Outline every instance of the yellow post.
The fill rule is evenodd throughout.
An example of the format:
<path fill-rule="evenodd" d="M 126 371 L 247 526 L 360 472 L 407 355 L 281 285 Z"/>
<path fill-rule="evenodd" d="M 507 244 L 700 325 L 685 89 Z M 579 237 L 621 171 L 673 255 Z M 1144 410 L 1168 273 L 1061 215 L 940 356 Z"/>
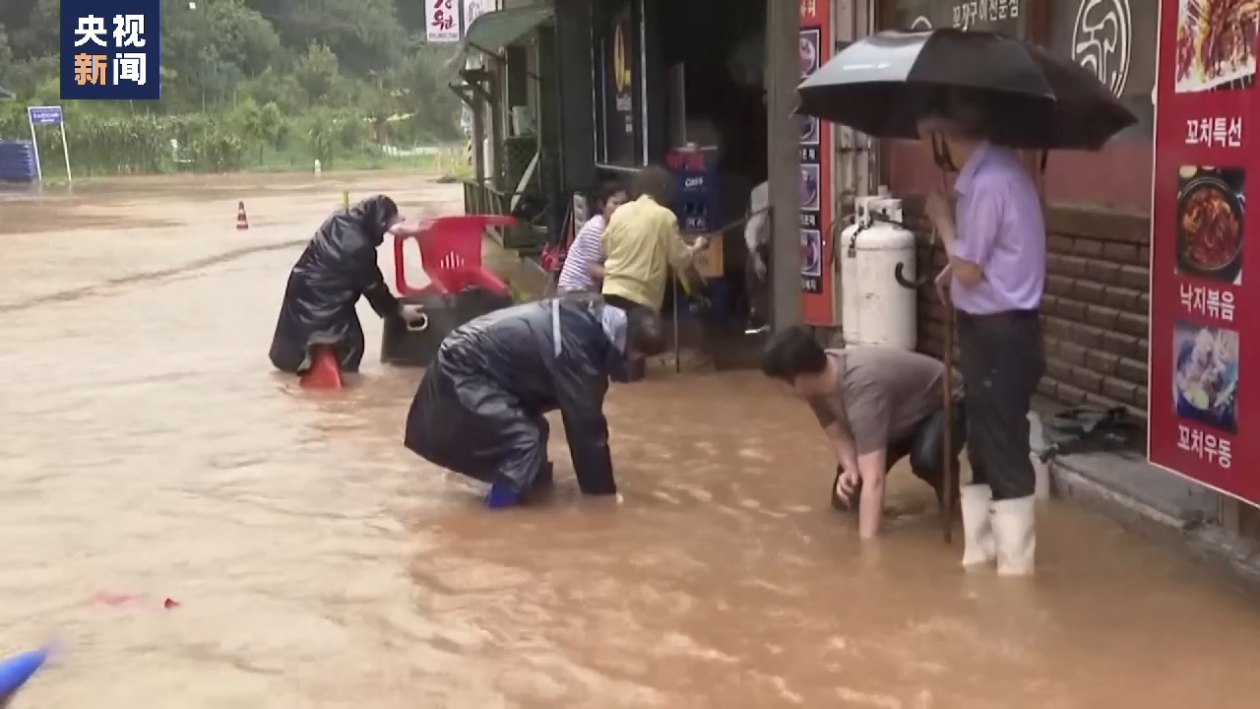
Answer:
<path fill-rule="evenodd" d="M 350 205 L 349 194 L 348 190 L 343 190 L 343 203 L 345 208 L 348 209 Z"/>

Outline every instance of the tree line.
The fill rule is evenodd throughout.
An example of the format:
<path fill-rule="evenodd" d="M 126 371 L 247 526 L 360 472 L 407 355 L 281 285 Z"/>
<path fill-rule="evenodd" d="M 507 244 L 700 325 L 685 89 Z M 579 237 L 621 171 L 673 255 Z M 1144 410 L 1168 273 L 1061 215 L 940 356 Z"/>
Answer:
<path fill-rule="evenodd" d="M 165 172 L 178 170 L 225 171 L 254 168 L 308 167 L 317 158 L 328 168 L 387 164 L 403 148 L 462 140 L 459 125 L 460 102 L 447 87 L 452 46 L 424 43 L 424 2 L 383 0 L 162 0 L 161 57 L 162 99 L 155 101 L 60 101 L 60 0 L 5 0 L 0 3 L 0 82 L 16 94 L 13 100 L 0 99 L 0 138 L 21 139 L 29 134 L 25 113 L 27 105 L 64 105 L 71 154 L 77 171 L 100 174 Z M 44 164 L 52 167 L 60 163 L 61 144 L 54 134 L 39 137 Z"/>

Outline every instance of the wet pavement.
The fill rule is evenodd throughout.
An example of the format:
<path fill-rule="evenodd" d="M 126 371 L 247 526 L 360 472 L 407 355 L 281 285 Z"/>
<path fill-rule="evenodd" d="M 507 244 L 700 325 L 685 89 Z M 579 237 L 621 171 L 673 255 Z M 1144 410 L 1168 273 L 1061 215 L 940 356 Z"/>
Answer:
<path fill-rule="evenodd" d="M 0 651 L 17 651 L 56 636 L 63 652 L 13 704 L 20 707 L 451 707 L 463 709 L 586 707 L 872 707 L 882 709 L 1118 707 L 1252 706 L 1260 690 L 1250 654 L 1260 633 L 1255 604 L 1180 558 L 1061 504 L 1042 511 L 1037 578 L 1025 582 L 958 570 L 959 550 L 943 547 L 933 513 L 907 514 L 877 544 L 861 546 L 851 525 L 827 507 L 832 466 L 807 411 L 754 373 L 661 375 L 641 385 L 614 388 L 608 406 L 623 506 L 579 500 L 557 424 L 552 453 L 560 483 L 554 498 L 538 508 L 491 515 L 480 508 L 476 488 L 429 466 L 400 448 L 401 427 L 419 372 L 384 368 L 374 362 L 380 324 L 363 308 L 371 348 L 364 374 L 345 393 L 310 395 L 269 370 L 266 353 L 287 269 L 314 227 L 342 199 L 339 178 L 232 177 L 129 182 L 31 201 L 0 196 L 0 499 L 6 500 L 0 524 Z M 388 190 L 409 214 L 457 209 L 460 190 L 419 176 L 376 174 L 343 179 L 356 196 Z M 927 510 L 929 495 L 901 472 L 890 493 L 899 508 Z M 236 200 L 245 199 L 252 229 L 235 231 Z M 100 594 L 149 594 L 122 606 L 101 602 Z"/>

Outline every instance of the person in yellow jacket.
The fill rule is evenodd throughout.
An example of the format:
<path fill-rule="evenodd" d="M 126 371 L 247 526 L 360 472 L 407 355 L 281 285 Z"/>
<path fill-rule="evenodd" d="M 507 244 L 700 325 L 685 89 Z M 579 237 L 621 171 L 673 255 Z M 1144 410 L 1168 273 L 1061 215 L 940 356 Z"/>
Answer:
<path fill-rule="evenodd" d="M 604 279 L 601 292 L 606 303 L 628 311 L 634 308 L 643 308 L 658 314 L 663 303 L 670 267 L 680 271 L 690 265 L 695 254 L 706 246 L 707 240 L 702 236 L 689 246 L 681 239 L 676 214 L 669 208 L 674 188 L 672 175 L 662 166 L 648 166 L 640 172 L 635 181 L 636 199 L 619 207 L 609 220 L 602 238 Z M 643 376 L 642 367 L 630 373 L 633 380 Z"/>

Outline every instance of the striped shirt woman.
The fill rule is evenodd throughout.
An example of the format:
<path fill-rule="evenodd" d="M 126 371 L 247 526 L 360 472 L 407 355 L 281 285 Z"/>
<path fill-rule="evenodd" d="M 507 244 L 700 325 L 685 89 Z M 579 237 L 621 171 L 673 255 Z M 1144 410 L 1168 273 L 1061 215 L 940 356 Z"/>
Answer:
<path fill-rule="evenodd" d="M 609 183 L 599 192 L 597 203 L 600 212 L 585 223 L 569 248 L 558 282 L 560 293 L 583 292 L 598 292 L 603 273 L 602 236 L 608 220 L 616 209 L 626 201 L 626 191 L 618 185 Z"/>

